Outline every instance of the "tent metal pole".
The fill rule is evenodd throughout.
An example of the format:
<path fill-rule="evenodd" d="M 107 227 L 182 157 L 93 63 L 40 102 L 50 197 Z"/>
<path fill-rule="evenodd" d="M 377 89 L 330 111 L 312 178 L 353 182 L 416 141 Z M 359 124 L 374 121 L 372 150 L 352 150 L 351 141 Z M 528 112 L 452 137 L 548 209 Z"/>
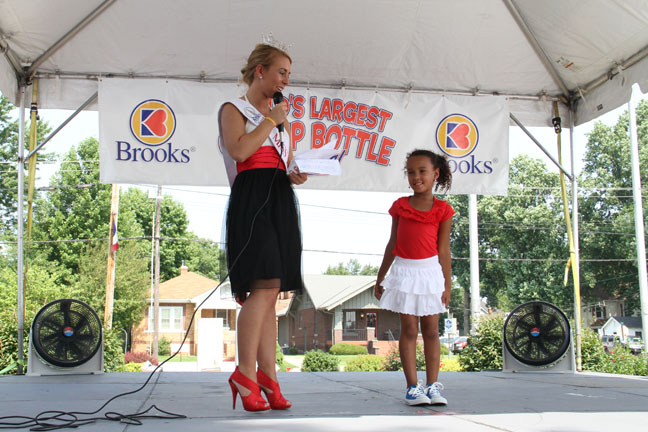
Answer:
<path fill-rule="evenodd" d="M 517 9 L 512 0 L 503 0 L 511 15 L 516 22 L 521 31 L 522 31 L 534 50 L 536 54 L 554 81 L 560 88 L 565 98 L 569 99 L 569 90 L 554 68 L 552 63 L 549 59 L 537 40 Z"/>
<path fill-rule="evenodd" d="M 632 87 L 631 97 L 628 103 L 629 119 L 629 130 L 631 150 L 632 178 L 632 183 L 634 203 L 635 232 L 637 255 L 637 261 L 639 284 L 642 324 L 642 335 L 645 353 L 648 348 L 648 291 L 646 261 L 645 238 L 643 209 L 641 193 L 641 186 L 639 153 L 637 133 L 636 115 L 635 108 L 637 100 L 637 96 L 640 92 L 638 84 L 634 83 Z"/>
<path fill-rule="evenodd" d="M 510 117 L 522 130 L 551 160 L 564 174 L 570 181 L 573 181 L 573 176 L 558 162 L 530 132 L 512 113 L 508 113 Z M 573 118 L 572 114 L 569 118 Z"/>
<path fill-rule="evenodd" d="M 470 288 L 471 334 L 474 334 L 479 324 L 479 320 L 481 308 L 480 286 L 479 271 L 479 255 L 478 248 L 479 244 L 478 237 L 478 223 L 477 196 L 474 194 L 470 194 L 468 199 L 469 203 L 469 246 L 470 268 Z"/>
<path fill-rule="evenodd" d="M 98 92 L 96 92 L 88 99 L 72 114 L 60 125 L 52 132 L 32 151 L 28 154 L 26 158 L 27 160 L 36 153 L 50 140 L 61 130 L 75 117 L 96 99 L 98 95 Z"/>
<path fill-rule="evenodd" d="M 39 66 L 63 46 L 86 26 L 105 11 L 109 7 L 117 0 L 106 0 L 96 8 L 75 26 L 71 29 L 49 48 L 30 65 L 26 72 L 26 76 L 30 77 L 35 73 Z"/>
<path fill-rule="evenodd" d="M 21 82 L 25 74 L 18 58 L 14 54 L 11 49 L 9 44 L 4 38 L 0 37 L 0 50 L 2 50 L 5 56 L 8 60 L 12 67 L 16 76 L 18 82 Z M 0 29 L 0 35 L 6 34 Z"/>
<path fill-rule="evenodd" d="M 24 172 L 25 128 L 25 108 L 26 86 L 21 84 L 20 89 L 19 136 L 18 163 L 17 169 L 18 173 L 18 205 L 17 210 L 18 216 L 17 262 L 17 341 L 18 374 L 23 374 L 24 350 L 23 338 L 24 336 L 24 314 L 25 310 L 24 293 L 24 261 L 23 263 L 24 211 L 23 207 L 24 201 Z"/>
<path fill-rule="evenodd" d="M 575 115 L 570 106 L 570 126 L 569 131 L 570 153 L 572 177 L 571 179 L 572 187 L 572 237 L 573 253 L 572 270 L 575 281 L 574 282 L 575 290 L 574 294 L 575 298 L 574 305 L 575 339 L 575 359 L 578 372 L 582 370 L 582 331 L 581 312 L 580 289 L 580 263 L 579 240 L 579 222 L 578 199 L 578 181 L 575 168 L 574 129 L 574 119 Z"/>

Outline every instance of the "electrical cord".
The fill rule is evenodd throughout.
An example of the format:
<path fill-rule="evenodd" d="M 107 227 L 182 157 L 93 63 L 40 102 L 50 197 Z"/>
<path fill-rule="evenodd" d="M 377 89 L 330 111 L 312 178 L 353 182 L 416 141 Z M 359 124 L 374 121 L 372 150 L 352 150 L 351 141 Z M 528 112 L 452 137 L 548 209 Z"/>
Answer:
<path fill-rule="evenodd" d="M 131 425 L 141 425 L 144 418 L 173 419 L 187 418 L 186 415 L 169 412 L 161 409 L 155 405 L 151 405 L 148 409 L 137 413 L 125 414 L 110 411 L 105 413 L 103 417 L 96 417 L 82 418 L 81 415 L 94 415 L 101 411 L 113 401 L 121 397 L 137 393 L 146 387 L 155 373 L 166 363 L 176 356 L 180 351 L 188 336 L 196 314 L 200 308 L 216 291 L 226 280 L 251 241 L 255 222 L 260 213 L 269 201 L 273 184 L 282 162 L 281 154 L 283 153 L 283 138 L 280 142 L 281 151 L 279 159 L 271 180 L 266 198 L 254 215 L 250 225 L 250 233 L 243 247 L 230 266 L 226 275 L 222 280 L 195 309 L 192 315 L 183 339 L 177 351 L 171 356 L 157 366 L 149 375 L 145 382 L 138 389 L 118 394 L 111 398 L 95 411 L 89 412 L 67 412 L 56 410 L 49 410 L 41 412 L 34 417 L 22 416 L 8 416 L 0 417 L 0 429 L 13 429 L 29 427 L 33 431 L 47 431 L 68 428 L 74 428 L 101 420 L 113 421 Z M 148 414 L 151 410 L 155 410 L 163 414 Z"/>

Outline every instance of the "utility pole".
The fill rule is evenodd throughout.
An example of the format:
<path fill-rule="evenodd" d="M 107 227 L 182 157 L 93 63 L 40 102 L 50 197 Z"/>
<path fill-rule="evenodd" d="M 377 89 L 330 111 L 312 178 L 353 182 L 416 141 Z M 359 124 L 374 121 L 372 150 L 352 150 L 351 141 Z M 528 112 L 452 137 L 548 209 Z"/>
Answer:
<path fill-rule="evenodd" d="M 107 271 L 106 296 L 105 303 L 104 326 L 106 330 L 112 329 L 112 323 L 114 300 L 115 266 L 116 251 L 118 247 L 117 238 L 117 227 L 119 200 L 119 185 L 113 183 L 112 187 L 111 208 L 109 228 L 109 249 Z"/>
<path fill-rule="evenodd" d="M 153 333 L 152 356 L 157 359 L 158 355 L 159 341 L 159 326 L 160 322 L 159 315 L 159 284 L 160 262 L 160 229 L 162 188 L 159 184 L 157 192 L 156 203 L 155 232 L 155 252 L 154 275 L 154 300 L 153 323 L 154 332 Z"/>

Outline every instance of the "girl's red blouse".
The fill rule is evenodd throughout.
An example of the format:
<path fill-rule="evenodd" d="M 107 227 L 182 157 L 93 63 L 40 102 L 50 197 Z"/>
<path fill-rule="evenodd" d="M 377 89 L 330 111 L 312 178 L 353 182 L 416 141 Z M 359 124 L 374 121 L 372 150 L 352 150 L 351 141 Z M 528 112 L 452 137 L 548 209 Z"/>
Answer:
<path fill-rule="evenodd" d="M 438 231 L 441 223 L 451 218 L 455 213 L 452 207 L 445 201 L 434 198 L 432 209 L 428 211 L 421 211 L 412 207 L 409 202 L 409 197 L 405 196 L 395 201 L 388 212 L 393 218 L 398 219 L 398 224 L 396 244 L 393 253 L 397 256 L 408 259 L 423 259 L 438 255 Z"/>

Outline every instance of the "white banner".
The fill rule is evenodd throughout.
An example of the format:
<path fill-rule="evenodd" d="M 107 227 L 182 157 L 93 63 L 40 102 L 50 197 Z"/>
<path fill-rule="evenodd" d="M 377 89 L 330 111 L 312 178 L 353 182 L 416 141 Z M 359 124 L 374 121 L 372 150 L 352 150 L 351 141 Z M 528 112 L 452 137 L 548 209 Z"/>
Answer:
<path fill-rule="evenodd" d="M 404 171 L 406 154 L 415 149 L 427 149 L 448 156 L 453 175 L 452 194 L 505 195 L 508 187 L 508 151 L 509 119 L 508 102 L 504 97 L 482 96 L 475 97 L 359 90 L 291 88 L 283 93 L 290 106 L 291 142 L 295 153 L 319 147 L 334 139 L 346 154 L 341 160 L 342 176 L 311 177 L 304 187 L 315 189 L 383 191 L 406 192 L 409 186 Z M 157 80 L 104 79 L 99 87 L 101 178 L 102 182 L 191 185 L 228 185 L 221 156 L 218 149 L 218 109 L 223 102 L 238 95 L 240 91 L 235 84 L 214 84 Z"/>
<path fill-rule="evenodd" d="M 223 169 L 222 157 L 218 148 L 218 110 L 222 101 L 238 96 L 237 86 L 229 84 L 208 84 L 175 80 L 103 79 L 99 84 L 100 181 L 104 183 L 122 183 L 168 185 L 226 185 L 227 181 Z"/>

